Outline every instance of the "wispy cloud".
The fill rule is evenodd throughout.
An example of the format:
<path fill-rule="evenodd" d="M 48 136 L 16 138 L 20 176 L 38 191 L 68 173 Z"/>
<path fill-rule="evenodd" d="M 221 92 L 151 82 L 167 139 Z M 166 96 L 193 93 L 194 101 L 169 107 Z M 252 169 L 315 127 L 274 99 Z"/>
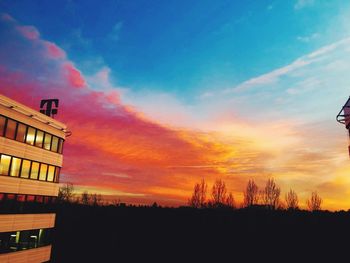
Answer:
<path fill-rule="evenodd" d="M 329 53 L 333 51 L 341 46 L 347 46 L 350 42 L 350 38 L 346 38 L 341 40 L 323 47 L 311 53 L 296 59 L 292 63 L 288 65 L 274 70 L 268 73 L 250 79 L 246 81 L 231 89 L 224 90 L 226 92 L 239 91 L 243 91 L 250 88 L 260 86 L 277 82 L 282 76 L 289 74 L 297 70 L 309 65 L 322 59 Z"/>
<path fill-rule="evenodd" d="M 318 33 L 313 33 L 313 34 L 306 36 L 299 36 L 298 35 L 297 40 L 301 42 L 308 43 L 311 41 L 318 39 L 320 36 L 320 34 Z"/>
<path fill-rule="evenodd" d="M 296 0 L 296 2 L 294 6 L 294 9 L 298 10 L 308 7 L 313 6 L 315 4 L 315 0 Z"/>
<path fill-rule="evenodd" d="M 108 36 L 111 40 L 115 41 L 115 42 L 119 40 L 121 31 L 123 26 L 123 22 L 120 21 L 116 23 L 113 27 L 111 31 Z"/>

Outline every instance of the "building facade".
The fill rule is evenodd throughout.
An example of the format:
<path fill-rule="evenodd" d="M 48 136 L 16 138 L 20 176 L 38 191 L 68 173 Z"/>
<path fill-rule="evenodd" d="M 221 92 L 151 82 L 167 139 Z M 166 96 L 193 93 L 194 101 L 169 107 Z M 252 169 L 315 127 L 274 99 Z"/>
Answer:
<path fill-rule="evenodd" d="M 51 238 L 55 222 L 55 213 L 50 204 L 54 202 L 59 190 L 59 177 L 63 159 L 62 154 L 66 131 L 65 125 L 37 111 L 4 96 L 0 94 L 0 262 L 5 263 L 28 262 L 46 262 L 50 260 L 51 246 Z"/>

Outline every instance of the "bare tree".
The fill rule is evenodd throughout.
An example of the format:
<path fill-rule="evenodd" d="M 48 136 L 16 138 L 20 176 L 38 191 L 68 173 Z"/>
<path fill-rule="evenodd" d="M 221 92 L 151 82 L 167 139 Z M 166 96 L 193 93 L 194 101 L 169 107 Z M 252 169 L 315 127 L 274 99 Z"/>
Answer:
<path fill-rule="evenodd" d="M 262 192 L 262 198 L 263 204 L 273 209 L 274 209 L 278 208 L 280 201 L 279 199 L 280 195 L 280 188 L 275 183 L 273 178 L 267 180 L 265 187 Z"/>
<path fill-rule="evenodd" d="M 74 193 L 74 187 L 72 183 L 66 183 L 66 184 L 61 186 L 59 189 L 58 196 L 57 198 L 58 202 L 71 202 L 73 201 Z"/>
<path fill-rule="evenodd" d="M 217 207 L 225 205 L 227 197 L 227 191 L 226 187 L 225 182 L 220 179 L 217 179 L 214 183 L 213 187 L 212 188 L 212 202 L 213 206 Z"/>
<path fill-rule="evenodd" d="M 317 192 L 312 192 L 312 194 L 309 200 L 307 200 L 307 205 L 310 211 L 317 211 L 321 210 L 322 199 L 318 194 Z"/>
<path fill-rule="evenodd" d="M 289 192 L 285 194 L 286 208 L 291 210 L 295 210 L 299 208 L 298 205 L 298 197 L 296 193 L 296 192 L 291 189 L 290 190 Z"/>
<path fill-rule="evenodd" d="M 102 205 L 102 198 L 100 194 L 97 194 L 95 193 L 90 196 L 91 202 L 92 205 L 97 206 Z"/>
<path fill-rule="evenodd" d="M 225 205 L 230 208 L 235 208 L 235 201 L 233 196 L 231 192 L 230 192 L 227 197 L 226 200 Z"/>
<path fill-rule="evenodd" d="M 85 205 L 89 205 L 90 204 L 91 198 L 87 191 L 84 191 L 81 195 L 81 203 Z"/>
<path fill-rule="evenodd" d="M 194 187 L 193 193 L 191 197 L 188 202 L 190 206 L 194 207 L 195 208 L 201 208 L 205 207 L 206 197 L 207 189 L 207 185 L 204 180 L 203 178 L 200 183 L 196 183 Z"/>
<path fill-rule="evenodd" d="M 257 204 L 259 199 L 258 193 L 258 187 L 255 183 L 252 179 L 248 181 L 245 192 L 244 193 L 244 206 L 249 207 Z"/>

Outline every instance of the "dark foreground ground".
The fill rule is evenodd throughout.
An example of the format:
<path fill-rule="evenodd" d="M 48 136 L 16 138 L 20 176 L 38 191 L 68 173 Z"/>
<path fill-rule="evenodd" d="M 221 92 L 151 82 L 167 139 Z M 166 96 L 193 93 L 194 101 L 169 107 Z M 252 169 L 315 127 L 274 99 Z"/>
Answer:
<path fill-rule="evenodd" d="M 93 207 L 67 204 L 58 208 L 55 237 L 53 244 L 52 263 L 81 262 L 350 262 L 350 212 L 339 212 L 335 213 L 323 212 L 312 213 L 303 211 L 295 212 L 246 209 L 240 210 L 198 210 L 187 208 L 172 209 L 168 208 L 110 207 Z"/>

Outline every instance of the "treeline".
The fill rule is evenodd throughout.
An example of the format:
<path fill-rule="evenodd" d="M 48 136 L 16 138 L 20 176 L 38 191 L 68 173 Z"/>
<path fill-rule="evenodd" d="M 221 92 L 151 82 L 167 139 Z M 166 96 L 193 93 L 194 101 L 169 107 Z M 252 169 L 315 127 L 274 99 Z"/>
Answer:
<path fill-rule="evenodd" d="M 292 188 L 284 195 L 284 199 L 281 195 L 281 189 L 276 183 L 273 178 L 267 180 L 265 185 L 260 189 L 253 179 L 249 180 L 243 192 L 243 201 L 241 204 L 237 204 L 233 194 L 229 192 L 224 181 L 220 179 L 216 180 L 210 189 L 204 179 L 194 185 L 193 191 L 191 196 L 188 200 L 187 205 L 192 208 L 201 209 L 205 208 L 209 209 L 220 208 L 232 209 L 249 208 L 264 208 L 274 210 L 300 210 L 299 198 L 296 192 Z M 57 199 L 57 203 L 71 203 L 94 206 L 104 206 L 108 205 L 119 206 L 127 206 L 119 199 L 111 200 L 109 201 L 103 200 L 101 194 L 84 192 L 79 194 L 76 193 L 73 183 L 66 183 L 60 187 Z M 312 192 L 310 198 L 306 200 L 307 209 L 310 211 L 321 211 L 322 199 L 317 192 Z M 150 207 L 161 207 L 155 201 Z M 145 205 L 138 205 L 142 207 L 148 207 Z"/>
<path fill-rule="evenodd" d="M 194 208 L 229 208 L 233 209 L 238 208 L 246 208 L 259 207 L 276 210 L 275 209 L 299 210 L 299 199 L 297 194 L 292 188 L 287 192 L 282 201 L 280 187 L 276 184 L 273 178 L 267 180 L 265 185 L 261 190 L 253 179 L 249 180 L 243 192 L 244 199 L 242 204 L 238 207 L 235 201 L 233 194 L 227 190 L 225 182 L 220 179 L 216 180 L 212 186 L 209 198 L 207 198 L 208 194 L 208 186 L 204 179 L 194 185 L 192 196 L 188 199 L 188 205 Z M 317 192 L 312 192 L 310 198 L 306 202 L 308 210 L 313 211 L 317 211 L 321 210 L 322 199 Z"/>

